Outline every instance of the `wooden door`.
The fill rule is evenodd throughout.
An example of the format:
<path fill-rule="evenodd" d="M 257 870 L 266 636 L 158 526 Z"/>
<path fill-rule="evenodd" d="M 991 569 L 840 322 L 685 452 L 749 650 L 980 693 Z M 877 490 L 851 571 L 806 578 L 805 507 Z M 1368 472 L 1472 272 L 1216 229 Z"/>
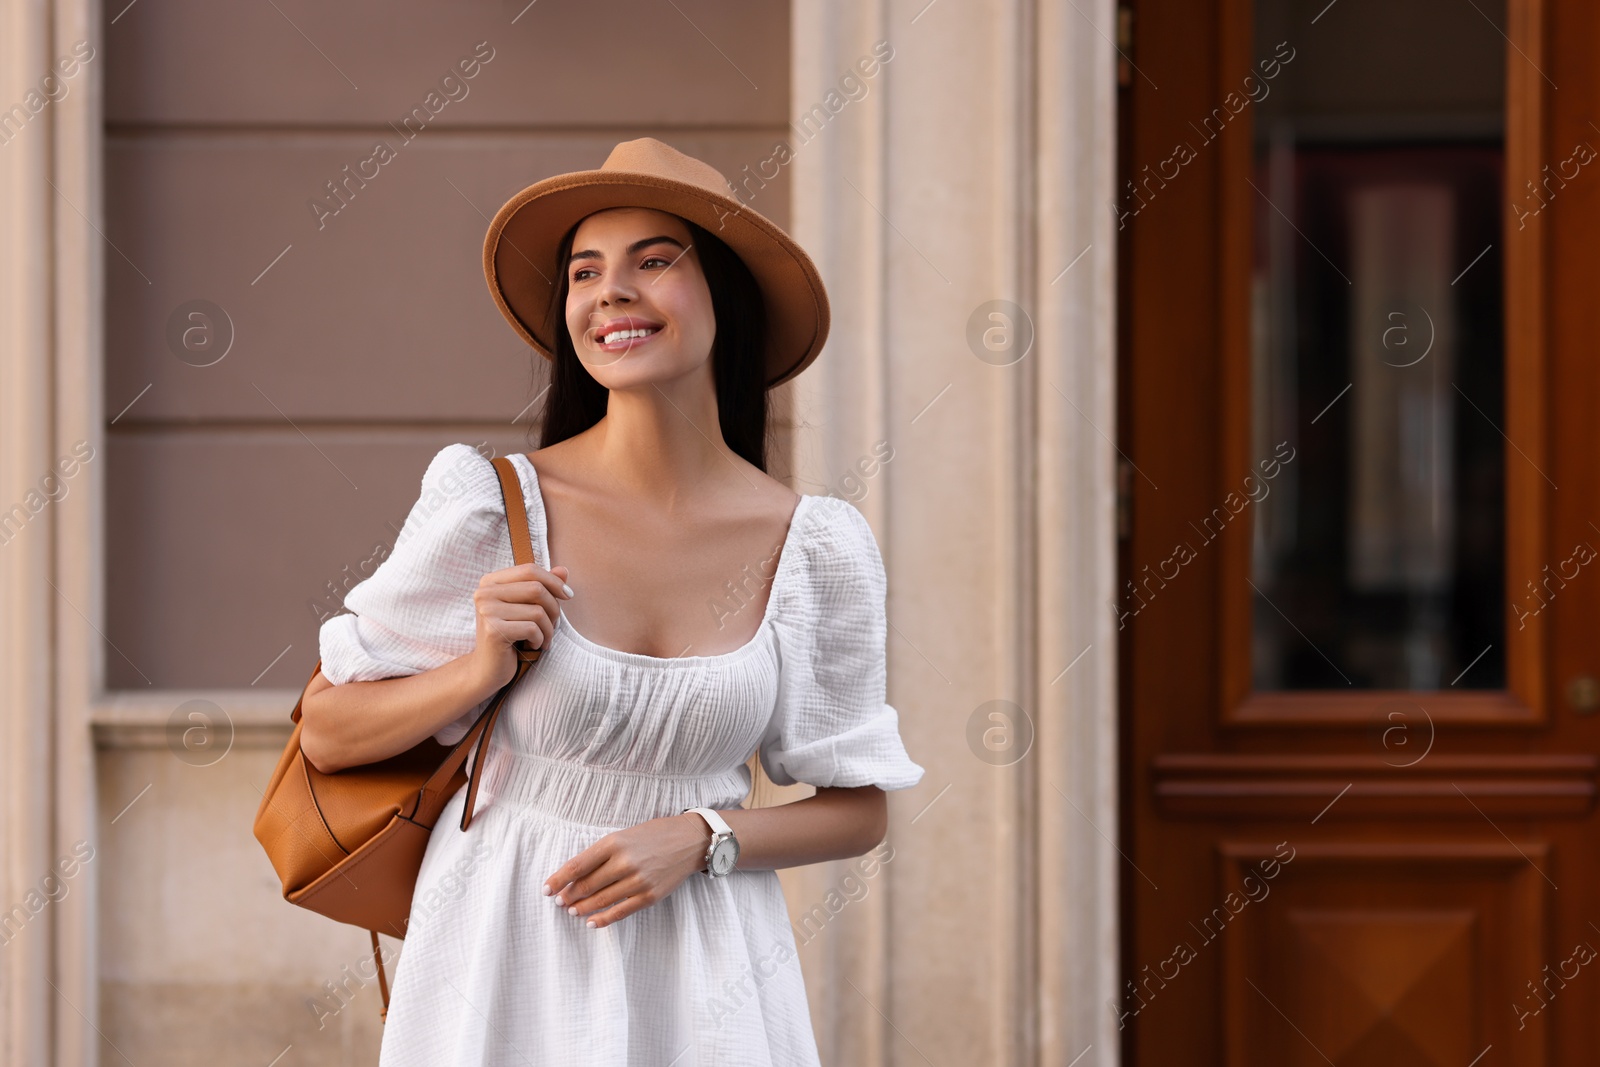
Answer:
<path fill-rule="evenodd" d="M 1600 13 L 1578 0 L 1382 4 L 1377 0 L 1141 0 L 1124 15 L 1120 224 L 1122 551 L 1119 600 L 1123 706 L 1124 995 L 1113 1004 L 1130 1065 L 1527 1065 L 1595 1063 L 1600 1053 L 1600 876 L 1594 828 L 1600 693 L 1600 359 L 1596 358 L 1600 233 Z"/>

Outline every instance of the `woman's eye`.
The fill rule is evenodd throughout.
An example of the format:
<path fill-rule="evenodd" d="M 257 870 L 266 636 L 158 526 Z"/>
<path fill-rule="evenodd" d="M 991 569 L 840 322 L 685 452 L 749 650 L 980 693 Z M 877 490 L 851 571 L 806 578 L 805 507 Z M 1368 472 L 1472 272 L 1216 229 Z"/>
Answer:
<path fill-rule="evenodd" d="M 642 266 L 647 267 L 654 263 L 659 263 L 668 267 L 672 266 L 672 259 L 657 255 L 651 255 L 644 260 Z M 594 273 L 593 268 L 582 268 L 574 271 L 571 279 L 574 283 L 586 280 L 586 275 Z"/>

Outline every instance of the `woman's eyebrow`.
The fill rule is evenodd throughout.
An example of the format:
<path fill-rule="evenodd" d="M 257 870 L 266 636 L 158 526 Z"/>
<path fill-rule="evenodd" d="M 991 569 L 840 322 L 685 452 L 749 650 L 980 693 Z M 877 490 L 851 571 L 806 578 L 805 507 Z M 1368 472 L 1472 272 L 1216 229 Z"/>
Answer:
<path fill-rule="evenodd" d="M 684 246 L 673 237 L 666 235 L 658 235 L 635 242 L 626 249 L 626 254 L 632 255 L 651 245 L 664 242 L 669 243 L 682 250 Z M 598 259 L 603 260 L 603 254 L 596 250 L 591 249 L 573 253 L 569 258 L 569 263 L 582 259 Z"/>

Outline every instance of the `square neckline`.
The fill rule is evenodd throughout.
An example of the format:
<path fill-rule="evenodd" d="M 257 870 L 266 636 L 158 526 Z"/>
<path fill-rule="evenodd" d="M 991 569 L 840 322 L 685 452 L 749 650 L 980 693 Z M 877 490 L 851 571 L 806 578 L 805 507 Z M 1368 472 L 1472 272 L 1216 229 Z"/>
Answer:
<path fill-rule="evenodd" d="M 760 621 L 754 633 L 745 643 L 730 651 L 708 655 L 660 657 L 618 649 L 591 640 L 574 627 L 563 610 L 559 615 L 555 632 L 564 630 L 578 645 L 602 656 L 637 665 L 673 667 L 691 666 L 727 662 L 740 657 L 758 647 L 771 622 L 780 579 L 789 566 L 790 547 L 796 538 L 801 521 L 815 495 L 802 493 L 793 510 L 781 545 L 779 562 L 769 582 L 768 598 Z M 540 516 L 539 543 L 547 570 L 551 560 L 549 544 L 549 519 L 537 470 L 526 452 L 514 454 L 531 477 L 534 491 L 533 498 Z"/>

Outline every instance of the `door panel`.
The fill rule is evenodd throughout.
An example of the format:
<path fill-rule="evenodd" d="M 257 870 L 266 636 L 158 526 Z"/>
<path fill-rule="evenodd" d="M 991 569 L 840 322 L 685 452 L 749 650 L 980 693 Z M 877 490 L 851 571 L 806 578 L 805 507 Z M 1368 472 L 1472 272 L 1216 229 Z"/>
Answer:
<path fill-rule="evenodd" d="M 1467 1065 L 1489 1048 L 1481 1063 L 1532 1064 L 1544 1062 L 1545 1026 L 1541 1016 L 1514 1017 L 1502 999 L 1502 979 L 1508 975 L 1538 975 L 1551 890 L 1527 859 L 1548 859 L 1544 848 L 1525 855 L 1511 844 L 1464 840 L 1417 847 L 1372 842 L 1304 846 L 1289 852 L 1295 877 L 1284 876 L 1275 900 L 1264 887 L 1255 891 L 1262 903 L 1275 902 L 1222 943 L 1228 1064 L 1356 1064 Z M 1242 884 L 1278 846 L 1229 840 L 1221 846 L 1222 887 Z"/>
<path fill-rule="evenodd" d="M 1142 0 L 1134 6 L 1123 93 L 1121 359 L 1124 512 L 1119 616 L 1124 704 L 1124 995 L 1114 1004 L 1129 1064 L 1578 1064 L 1594 1060 L 1600 903 L 1592 837 L 1600 736 L 1600 579 L 1589 565 L 1600 545 L 1595 297 L 1597 77 L 1600 18 L 1573 0 L 1495 4 Z"/>

